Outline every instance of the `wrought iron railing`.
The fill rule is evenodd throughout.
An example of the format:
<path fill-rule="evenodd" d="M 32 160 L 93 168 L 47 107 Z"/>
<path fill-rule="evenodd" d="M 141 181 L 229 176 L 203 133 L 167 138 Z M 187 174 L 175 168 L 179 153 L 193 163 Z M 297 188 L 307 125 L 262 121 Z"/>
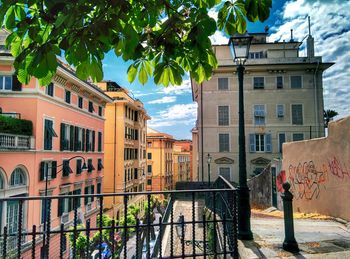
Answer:
<path fill-rule="evenodd" d="M 214 185 L 215 189 L 207 189 L 155 192 L 118 193 L 112 194 L 66 195 L 42 197 L 20 197 L 0 198 L 1 203 L 12 202 L 18 202 L 17 229 L 16 233 L 8 233 L 11 226 L 5 226 L 0 233 L 1 245 L 0 258 L 77 258 L 111 258 L 167 258 L 206 257 L 222 258 L 231 257 L 238 258 L 237 243 L 236 190 L 221 178 Z M 118 219 L 109 217 L 110 213 L 104 208 L 104 199 L 111 199 L 116 196 L 123 197 L 123 210 Z M 82 203 L 78 201 L 88 197 L 96 199 L 99 205 L 94 215 L 86 216 L 82 223 L 78 214 L 82 211 L 79 207 Z M 73 220 L 65 224 L 53 212 L 59 201 L 66 201 L 73 206 L 72 212 L 61 213 L 60 217 L 72 216 Z M 47 220 L 44 219 L 45 228 L 39 227 L 42 219 L 28 218 L 39 213 L 28 213 L 28 208 L 40 210 L 45 198 L 48 205 Z M 130 195 L 134 196 L 141 195 L 145 197 L 145 212 L 137 212 L 127 203 Z M 13 238 L 17 239 L 15 248 L 8 245 Z M 181 209 L 184 204 L 190 204 L 189 209 L 185 210 Z M 39 222 L 29 227 L 28 222 Z M 156 209 L 160 206 L 164 209 Z M 24 245 L 23 239 L 27 240 Z M 217 232 L 222 232 L 219 236 Z"/>

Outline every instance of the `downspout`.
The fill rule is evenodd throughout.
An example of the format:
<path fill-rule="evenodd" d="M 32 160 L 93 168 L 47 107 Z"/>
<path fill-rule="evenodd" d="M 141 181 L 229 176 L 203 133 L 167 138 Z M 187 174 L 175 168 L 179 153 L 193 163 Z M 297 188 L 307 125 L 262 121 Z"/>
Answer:
<path fill-rule="evenodd" d="M 116 114 L 117 108 L 116 103 L 114 103 L 115 110 L 114 119 L 115 117 L 114 124 L 114 147 L 113 158 L 114 162 L 113 179 L 113 193 L 116 193 L 116 122 L 117 118 Z M 113 194 L 113 206 L 115 203 L 115 197 Z M 113 210 L 113 215 L 114 213 L 114 208 Z"/>
<path fill-rule="evenodd" d="M 317 137 L 320 137 L 319 132 L 320 134 L 319 117 L 319 113 L 318 96 L 317 81 L 317 77 L 316 77 L 318 70 L 320 62 L 318 60 L 317 62 L 317 66 L 314 73 L 313 79 L 315 92 L 314 96 L 315 106 L 315 114 L 317 134 Z"/>
<path fill-rule="evenodd" d="M 201 82 L 200 89 L 200 97 L 201 103 L 200 107 L 201 111 L 201 170 L 202 182 L 204 182 L 204 145 L 203 126 L 203 85 Z M 199 175 L 198 177 L 199 180 Z M 199 172 L 197 173 L 199 174 Z"/>

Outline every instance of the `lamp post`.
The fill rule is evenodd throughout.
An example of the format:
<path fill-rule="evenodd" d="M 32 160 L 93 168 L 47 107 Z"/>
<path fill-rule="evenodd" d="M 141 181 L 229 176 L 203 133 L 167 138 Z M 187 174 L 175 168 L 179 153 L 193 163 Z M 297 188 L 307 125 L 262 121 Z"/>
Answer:
<path fill-rule="evenodd" d="M 250 221 L 251 213 L 250 209 L 249 190 L 247 183 L 246 158 L 245 141 L 244 107 L 243 83 L 244 73 L 244 64 L 247 59 L 249 54 L 249 50 L 252 39 L 253 38 L 246 33 L 244 34 L 237 34 L 231 37 L 229 41 L 230 50 L 233 57 L 237 65 L 237 69 L 239 88 L 239 176 L 238 199 L 238 238 L 244 240 L 252 240 L 253 236 L 251 230 Z"/>
<path fill-rule="evenodd" d="M 210 164 L 212 160 L 212 158 L 208 152 L 207 158 L 208 170 L 208 177 L 209 187 L 211 183 L 210 176 Z"/>
<path fill-rule="evenodd" d="M 44 209 L 44 217 L 43 236 L 43 240 L 44 254 L 44 258 L 47 258 L 47 245 L 46 240 L 47 232 L 46 234 L 48 223 L 47 211 L 48 201 L 50 201 L 46 198 L 48 194 L 48 184 L 49 180 L 48 169 L 51 168 L 52 170 L 52 167 L 50 167 L 45 170 L 45 190 L 44 194 L 45 198 Z M 82 171 L 86 171 L 87 169 L 87 167 L 86 162 L 84 157 L 77 155 L 79 156 L 74 156 L 66 160 L 67 161 L 69 162 L 70 161 L 77 158 L 81 158 L 83 160 Z M 62 167 L 59 171 L 56 172 L 56 175 L 64 170 L 63 165 L 65 164 L 61 164 L 55 167 L 55 168 Z"/>

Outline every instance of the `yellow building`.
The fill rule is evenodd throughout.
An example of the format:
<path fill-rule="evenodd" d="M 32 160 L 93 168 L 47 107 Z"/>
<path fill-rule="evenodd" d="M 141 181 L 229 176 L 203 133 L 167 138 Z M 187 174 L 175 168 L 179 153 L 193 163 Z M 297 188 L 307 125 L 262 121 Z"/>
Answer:
<path fill-rule="evenodd" d="M 173 147 L 174 139 L 171 135 L 164 133 L 159 132 L 149 128 L 147 130 L 147 185 L 146 190 L 159 191 L 167 190 L 171 190 L 173 186 Z"/>
<path fill-rule="evenodd" d="M 191 150 L 192 142 L 189 140 L 177 140 L 174 142 L 173 149 L 173 169 L 174 173 L 173 182 L 173 187 L 175 190 L 176 182 L 182 182 L 191 181 L 191 153 L 190 148 Z"/>
<path fill-rule="evenodd" d="M 108 193 L 135 192 L 144 191 L 146 183 L 146 138 L 147 120 L 150 118 L 144 108 L 142 102 L 129 96 L 128 90 L 111 81 L 104 81 L 97 84 L 109 96 L 113 98 L 113 103 L 109 103 L 106 107 L 105 112 L 105 136 L 104 140 L 105 152 L 104 167 L 105 173 L 104 177 L 103 192 Z M 105 200 L 105 208 L 114 208 L 113 213 L 118 218 L 124 206 L 122 197 L 114 197 Z M 138 196 L 128 201 L 128 205 L 133 204 L 140 205 L 143 201 L 144 197 Z"/>

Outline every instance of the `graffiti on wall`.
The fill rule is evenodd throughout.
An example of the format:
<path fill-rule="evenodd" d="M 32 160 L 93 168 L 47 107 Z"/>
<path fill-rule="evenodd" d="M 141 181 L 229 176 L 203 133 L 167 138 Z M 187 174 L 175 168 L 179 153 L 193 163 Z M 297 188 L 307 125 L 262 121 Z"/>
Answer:
<path fill-rule="evenodd" d="M 343 179 L 350 178 L 349 172 L 345 164 L 340 162 L 336 157 L 331 158 L 333 159 L 328 159 L 326 163 L 322 163 L 322 164 L 317 170 L 313 161 L 305 162 L 300 162 L 296 165 L 291 164 L 288 169 L 288 176 L 283 169 L 277 177 L 277 186 L 278 192 L 283 192 L 282 184 L 287 180 L 291 185 L 291 191 L 293 192 L 295 199 L 301 199 L 310 200 L 319 199 L 321 191 L 326 189 L 326 184 L 330 177 L 335 177 L 338 179 Z"/>

